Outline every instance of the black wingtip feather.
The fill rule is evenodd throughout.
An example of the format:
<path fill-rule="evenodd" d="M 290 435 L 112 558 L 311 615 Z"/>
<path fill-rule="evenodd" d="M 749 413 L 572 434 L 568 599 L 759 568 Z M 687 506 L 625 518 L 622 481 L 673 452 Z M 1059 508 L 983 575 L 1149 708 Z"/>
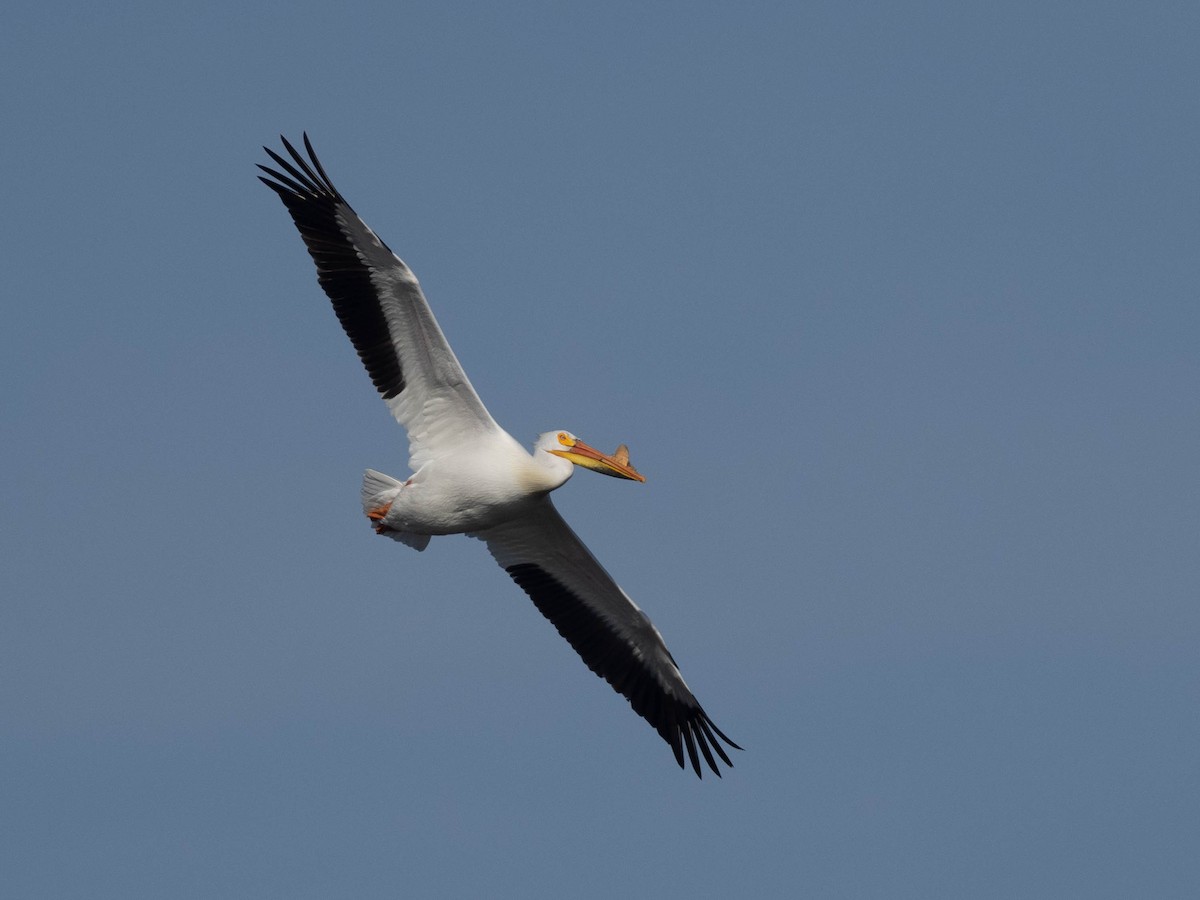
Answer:
<path fill-rule="evenodd" d="M 733 767 L 732 762 L 721 746 L 710 727 L 711 723 L 708 720 L 706 716 L 698 720 L 698 725 L 704 732 L 707 737 L 707 741 L 718 754 L 727 766 Z M 738 746 L 729 742 L 731 746 Z"/>

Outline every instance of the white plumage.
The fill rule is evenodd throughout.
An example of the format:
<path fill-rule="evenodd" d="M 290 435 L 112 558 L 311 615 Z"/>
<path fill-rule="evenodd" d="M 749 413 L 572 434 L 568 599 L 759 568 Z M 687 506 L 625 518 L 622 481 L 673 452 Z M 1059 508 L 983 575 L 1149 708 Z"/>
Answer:
<path fill-rule="evenodd" d="M 564 430 L 541 434 L 530 454 L 494 421 L 479 398 L 442 333 L 412 271 L 361 220 L 332 184 L 304 135 L 307 159 L 282 138 L 289 159 L 264 147 L 279 169 L 259 165 L 268 177 L 259 178 L 282 198 L 315 262 L 319 280 L 378 391 L 408 435 L 410 477 L 402 480 L 368 469 L 361 489 L 364 511 L 378 532 L 422 551 L 434 535 L 464 533 L 484 541 L 492 555 L 592 669 L 621 693 L 670 745 L 681 767 L 686 753 L 697 775 L 701 775 L 700 756 L 718 776 L 717 759 L 732 764 L 721 743 L 740 749 L 713 724 L 688 687 L 657 629 L 612 579 L 556 511 L 549 497 L 580 466 L 614 477 L 645 481 L 629 464 L 625 447 L 610 455 L 599 452 Z"/>

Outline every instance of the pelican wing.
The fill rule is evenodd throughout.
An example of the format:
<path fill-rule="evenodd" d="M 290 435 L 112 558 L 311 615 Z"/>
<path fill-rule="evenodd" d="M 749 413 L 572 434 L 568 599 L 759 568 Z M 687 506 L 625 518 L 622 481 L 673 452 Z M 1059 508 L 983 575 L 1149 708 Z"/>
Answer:
<path fill-rule="evenodd" d="M 727 765 L 733 766 L 720 741 L 741 750 L 715 726 L 688 687 L 655 625 L 613 580 L 545 497 L 530 514 L 470 535 L 485 541 L 492 555 L 578 653 L 589 668 L 628 699 L 634 711 L 647 720 L 671 747 L 680 766 L 684 768 L 684 747 L 697 776 L 702 775 L 698 751 L 715 774 L 721 775 L 713 752 Z"/>
<path fill-rule="evenodd" d="M 319 280 L 375 386 L 409 436 L 410 466 L 415 472 L 441 448 L 450 448 L 477 433 L 499 429 L 470 383 L 441 330 L 412 271 L 368 227 L 334 187 L 304 135 L 307 160 L 286 139 L 280 138 L 291 160 L 263 147 L 282 171 L 259 165 L 268 176 L 259 178 L 283 200 L 316 265 Z"/>

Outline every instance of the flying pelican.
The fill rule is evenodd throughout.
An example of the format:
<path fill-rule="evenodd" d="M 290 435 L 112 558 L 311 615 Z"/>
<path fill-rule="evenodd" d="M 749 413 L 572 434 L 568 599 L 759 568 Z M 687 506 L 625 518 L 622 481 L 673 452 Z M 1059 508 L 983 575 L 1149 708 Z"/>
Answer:
<path fill-rule="evenodd" d="M 685 769 L 684 748 L 697 775 L 703 777 L 698 751 L 715 774 L 722 775 L 713 754 L 733 766 L 721 743 L 741 749 L 715 726 L 686 684 L 659 631 L 608 574 L 557 512 L 548 495 L 569 480 L 576 466 L 618 478 L 643 482 L 622 445 L 613 455 L 600 452 L 563 429 L 541 434 L 530 454 L 493 420 L 472 386 L 441 331 L 413 273 L 359 217 L 333 185 L 304 134 L 307 159 L 280 136 L 290 160 L 264 146 L 280 170 L 259 164 L 268 177 L 258 177 L 282 199 L 315 263 L 319 281 L 380 395 L 408 434 L 411 476 L 401 480 L 367 469 L 361 494 L 364 511 L 378 533 L 423 551 L 433 535 L 464 533 L 485 542 L 492 555 L 593 671 L 627 699 L 670 746 L 680 767 Z"/>

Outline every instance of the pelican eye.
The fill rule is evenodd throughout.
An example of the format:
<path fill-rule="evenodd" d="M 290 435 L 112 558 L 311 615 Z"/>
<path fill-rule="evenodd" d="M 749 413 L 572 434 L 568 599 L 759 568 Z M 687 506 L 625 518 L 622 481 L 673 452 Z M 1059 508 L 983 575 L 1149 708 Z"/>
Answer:
<path fill-rule="evenodd" d="M 565 446 L 572 446 L 574 442 L 573 442 L 568 434 L 564 432 L 560 432 L 557 436 L 559 443 Z"/>

